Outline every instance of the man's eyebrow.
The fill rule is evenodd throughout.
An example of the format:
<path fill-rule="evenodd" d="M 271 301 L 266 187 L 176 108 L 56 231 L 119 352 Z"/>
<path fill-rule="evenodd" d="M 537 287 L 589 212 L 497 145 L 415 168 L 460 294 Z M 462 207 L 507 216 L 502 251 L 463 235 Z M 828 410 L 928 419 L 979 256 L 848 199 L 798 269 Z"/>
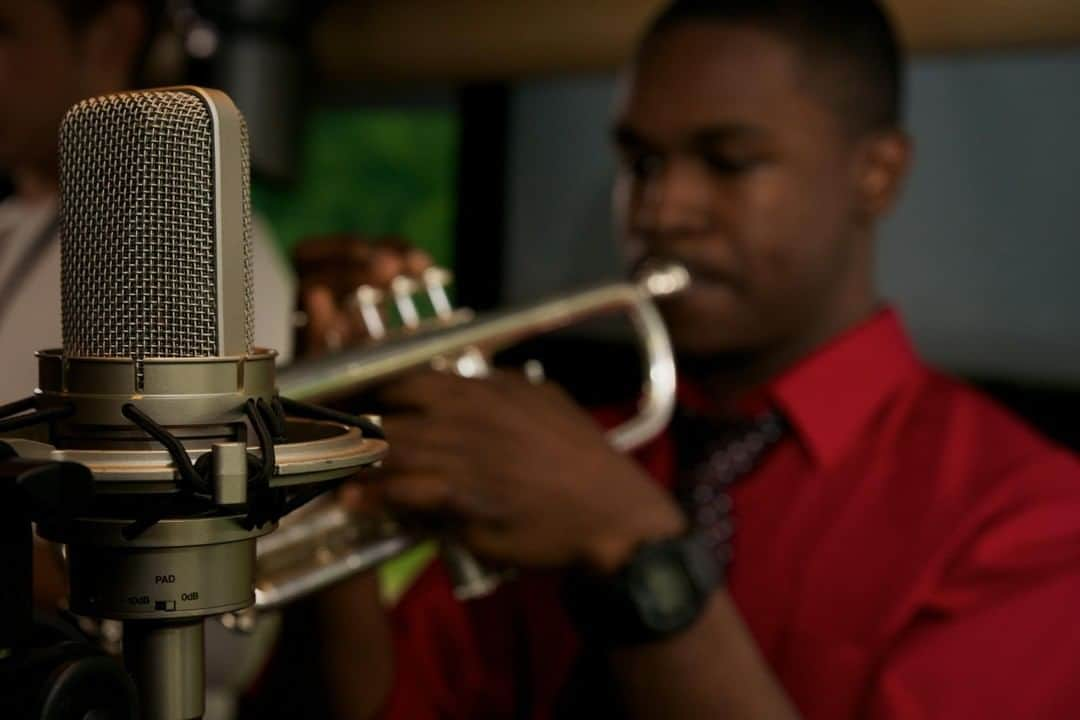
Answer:
<path fill-rule="evenodd" d="M 730 142 L 758 139 L 767 136 L 767 131 L 762 127 L 741 123 L 724 123 L 701 127 L 690 132 L 683 144 L 688 147 L 694 148 L 715 146 Z M 632 149 L 646 149 L 656 147 L 660 144 L 651 140 L 638 130 L 627 124 L 620 123 L 613 128 L 612 133 L 613 142 L 617 147 Z"/>
<path fill-rule="evenodd" d="M 690 144 L 694 146 L 709 146 L 732 142 L 759 139 L 767 135 L 767 131 L 759 126 L 737 123 L 729 123 L 704 127 L 694 131 L 691 135 Z"/>

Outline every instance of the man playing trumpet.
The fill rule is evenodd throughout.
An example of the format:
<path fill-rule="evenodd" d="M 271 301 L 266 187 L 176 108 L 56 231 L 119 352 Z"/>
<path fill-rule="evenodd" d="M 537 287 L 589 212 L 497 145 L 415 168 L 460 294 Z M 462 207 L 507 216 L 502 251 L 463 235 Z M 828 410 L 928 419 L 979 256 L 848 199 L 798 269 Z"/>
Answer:
<path fill-rule="evenodd" d="M 661 305 L 680 359 L 680 411 L 669 433 L 632 459 L 613 451 L 592 418 L 558 390 L 503 373 L 483 382 L 432 373 L 412 375 L 384 389 L 392 457 L 364 494 L 401 512 L 453 517 L 466 544 L 482 557 L 524 569 L 491 597 L 461 605 L 440 565 L 430 567 L 394 609 L 384 613 L 370 576 L 345 583 L 320 597 L 321 639 L 330 707 L 341 718 L 609 717 L 662 718 L 899 717 L 1071 717 L 1080 713 L 1078 626 L 1073 616 L 1080 600 L 1080 465 L 983 397 L 926 367 L 915 355 L 896 312 L 882 303 L 874 283 L 875 227 L 895 202 L 910 159 L 909 142 L 901 127 L 902 61 L 887 17 L 871 0 L 838 3 L 675 0 L 648 29 L 628 70 L 613 130 L 619 161 L 615 206 L 628 259 L 671 258 L 690 268 L 693 288 Z M 312 322 L 337 322 L 330 307 Z"/>

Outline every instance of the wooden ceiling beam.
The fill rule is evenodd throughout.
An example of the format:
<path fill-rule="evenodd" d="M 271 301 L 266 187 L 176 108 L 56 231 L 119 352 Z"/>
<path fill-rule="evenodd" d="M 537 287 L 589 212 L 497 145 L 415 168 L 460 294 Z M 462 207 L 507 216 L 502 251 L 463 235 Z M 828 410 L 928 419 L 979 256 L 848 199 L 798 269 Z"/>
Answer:
<path fill-rule="evenodd" d="M 326 77 L 333 81 L 457 81 L 516 78 L 548 74 L 611 71 L 627 56 L 640 30 L 663 3 L 659 0 L 342 0 L 326 11 L 316 28 L 314 40 L 317 62 Z M 890 0 L 891 7 L 906 45 L 915 53 L 928 53 L 1080 45 L 1080 4 L 1075 0 Z"/>

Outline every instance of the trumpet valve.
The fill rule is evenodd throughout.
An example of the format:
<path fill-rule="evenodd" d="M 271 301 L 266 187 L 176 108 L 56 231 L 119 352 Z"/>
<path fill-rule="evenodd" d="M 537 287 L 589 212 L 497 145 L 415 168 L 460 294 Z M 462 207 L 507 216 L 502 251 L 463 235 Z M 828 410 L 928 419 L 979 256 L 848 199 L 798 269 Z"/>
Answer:
<path fill-rule="evenodd" d="M 390 287 L 394 305 L 397 311 L 403 326 L 408 329 L 416 329 L 420 323 L 420 318 L 413 297 L 419 288 L 419 283 L 413 278 L 402 275 L 392 279 Z"/>
<path fill-rule="evenodd" d="M 380 310 L 380 306 L 384 297 L 381 291 L 370 285 L 361 285 L 354 290 L 349 299 L 349 306 L 353 313 L 359 320 L 370 338 L 378 340 L 386 336 L 386 330 Z"/>
<path fill-rule="evenodd" d="M 425 270 L 422 275 L 421 280 L 424 286 L 428 299 L 437 318 L 444 321 L 451 319 L 454 312 L 447 293 L 446 288 L 452 281 L 452 273 L 443 268 L 433 266 Z"/>

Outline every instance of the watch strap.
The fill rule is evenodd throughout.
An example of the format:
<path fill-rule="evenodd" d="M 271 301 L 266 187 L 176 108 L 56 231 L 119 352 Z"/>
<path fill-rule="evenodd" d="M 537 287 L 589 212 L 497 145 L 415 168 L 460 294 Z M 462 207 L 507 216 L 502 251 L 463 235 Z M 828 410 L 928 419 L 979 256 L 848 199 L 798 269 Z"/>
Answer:
<path fill-rule="evenodd" d="M 568 573 L 564 580 L 564 605 L 573 623 L 586 643 L 611 647 L 639 645 L 663 640 L 685 630 L 700 616 L 712 592 L 719 584 L 722 576 L 709 550 L 707 539 L 697 531 L 677 537 L 646 542 L 637 547 L 629 560 L 615 574 L 603 575 L 580 570 Z"/>

